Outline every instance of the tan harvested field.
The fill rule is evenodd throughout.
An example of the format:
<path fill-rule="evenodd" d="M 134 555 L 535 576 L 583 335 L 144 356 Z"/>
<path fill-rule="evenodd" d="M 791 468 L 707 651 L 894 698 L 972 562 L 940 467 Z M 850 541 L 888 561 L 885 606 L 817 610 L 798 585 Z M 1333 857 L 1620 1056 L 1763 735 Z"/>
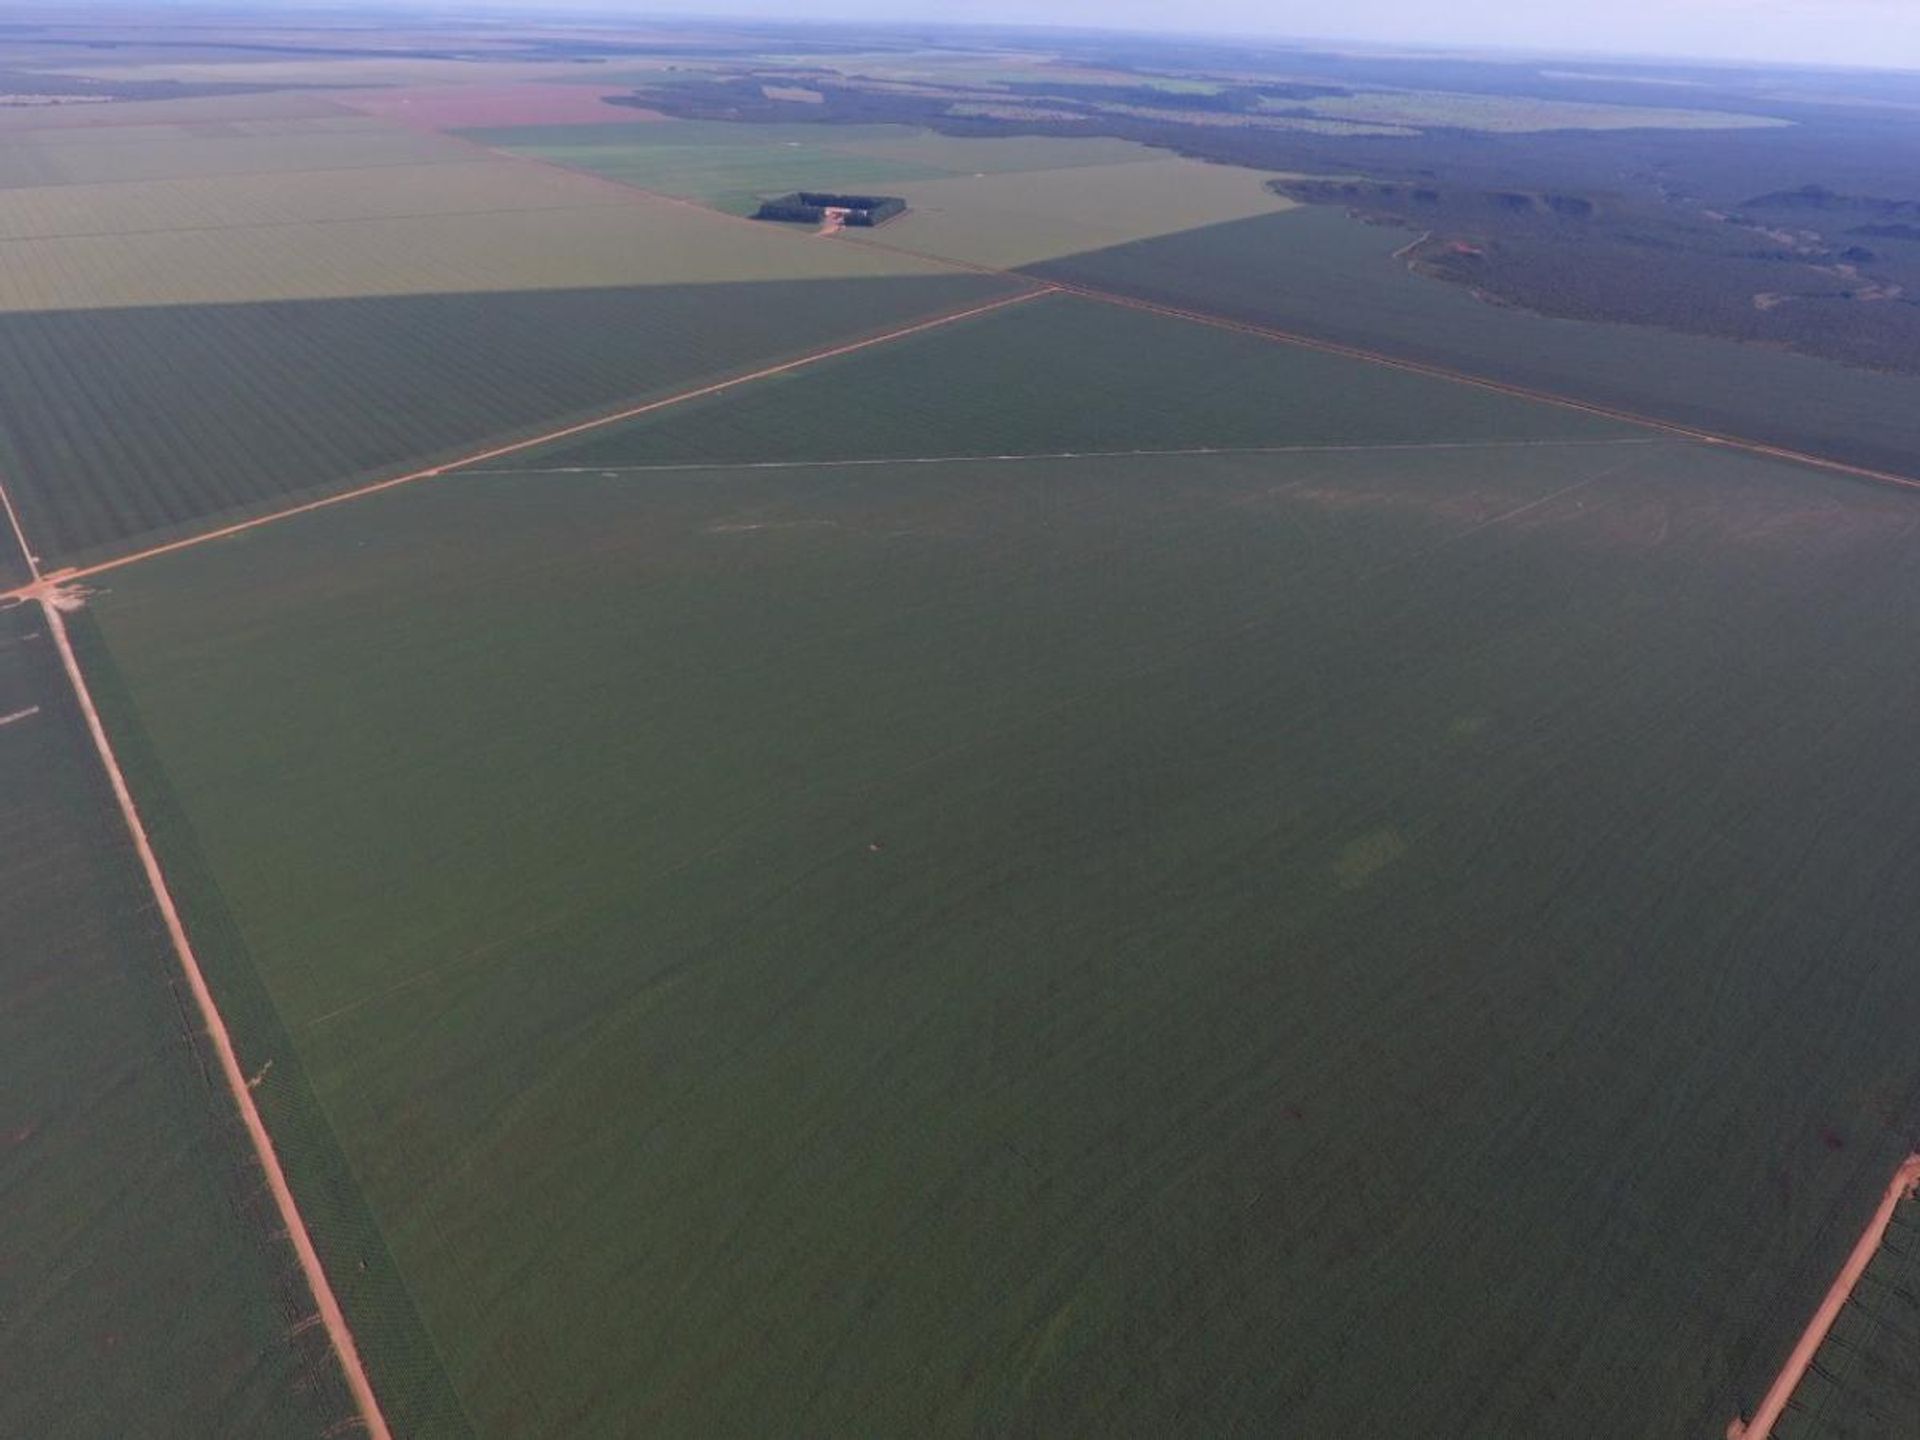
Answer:
<path fill-rule="evenodd" d="M 489 84 L 449 84 L 387 87 L 340 91 L 335 97 L 339 103 L 359 112 L 398 123 L 432 129 L 506 125 L 594 123 L 662 118 L 655 111 L 607 105 L 603 96 L 629 94 L 625 89 L 550 83 L 509 81 Z"/>
<path fill-rule="evenodd" d="M 1168 153 L 1131 141 L 1107 137 L 1022 136 L 1011 138 L 972 138 L 922 131 L 893 138 L 840 141 L 831 148 L 851 154 L 927 165 L 965 175 L 1062 169 L 1165 160 Z"/>
<path fill-rule="evenodd" d="M 939 272 L 937 262 L 875 249 L 820 244 L 783 227 L 754 225 L 556 168 L 509 158 L 486 158 L 471 145 L 372 122 L 353 121 L 346 130 L 246 138 L 264 154 L 283 143 L 310 152 L 315 142 L 346 143 L 374 162 L 364 167 L 275 174 L 186 174 L 174 179 L 0 189 L 0 312 L 765 280 L 832 279 Z M 193 141 L 169 135 L 152 143 L 191 169 Z M 48 146 L 57 158 L 140 148 L 129 144 Z M 207 150 L 243 143 L 223 138 L 196 143 Z M 445 163 L 408 162 L 414 154 L 443 157 Z"/>
<path fill-rule="evenodd" d="M 1127 164 L 1081 164 L 1072 168 L 978 175 L 898 184 L 894 189 L 908 201 L 909 213 L 888 224 L 881 233 L 886 242 L 971 264 L 1012 267 L 1292 208 L 1294 204 L 1269 190 L 1267 173 L 1181 158 L 1163 158 Z"/>
<path fill-rule="evenodd" d="M 817 279 L 943 273 L 938 263 L 870 248 L 814 243 L 812 234 L 755 225 L 640 195 L 628 204 L 467 215 L 431 215 L 314 226 L 281 226 L 32 240 L 0 245 L 0 313 L 258 301 Z"/>
<path fill-rule="evenodd" d="M 611 187 L 584 186 L 578 177 L 556 169 L 477 156 L 447 164 L 400 165 L 363 170 L 328 170 L 289 175 L 202 176 L 111 184 L 61 185 L 0 190 L 0 241 L 143 234 L 171 230 L 211 231 L 298 224 L 328 224 L 449 214 L 574 209 L 592 205 L 631 205 L 632 198 Z"/>
<path fill-rule="evenodd" d="M 250 94 L 232 94 L 87 105 L 0 107 L 0 134 L 110 129 L 137 125 L 214 123 L 246 120 L 320 118 L 339 115 L 339 107 L 317 93 L 293 91 L 266 91 Z"/>
<path fill-rule="evenodd" d="M 9 135 L 0 144 L 0 188 L 65 184 L 114 183 L 235 174 L 350 170 L 471 159 L 471 150 L 450 139 L 386 124 L 371 118 L 339 113 L 302 119 L 263 119 L 65 129 Z"/>

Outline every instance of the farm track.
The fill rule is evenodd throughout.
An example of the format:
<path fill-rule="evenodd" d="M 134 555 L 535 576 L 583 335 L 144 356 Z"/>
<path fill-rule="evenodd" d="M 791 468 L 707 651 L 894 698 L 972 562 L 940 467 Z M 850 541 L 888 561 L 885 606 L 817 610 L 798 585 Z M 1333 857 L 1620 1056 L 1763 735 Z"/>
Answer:
<path fill-rule="evenodd" d="M 81 668 L 66 627 L 59 587 L 43 577 L 4 482 L 0 482 L 0 500 L 33 581 L 27 589 L 39 604 L 96 751 L 109 782 L 150 889 L 257 1160 L 265 1176 L 278 1216 L 294 1249 L 317 1312 L 355 1402 L 358 1423 L 373 1440 L 391 1440 L 391 1433 L 362 1363 L 354 1337 L 334 1293 L 240 1064 L 228 1028 L 208 985 Z"/>
<path fill-rule="evenodd" d="M 1876 1211 L 1751 1420 L 1735 1420 L 1727 1429 L 1728 1440 L 1768 1440 L 1792 1397 L 1882 1243 L 1899 1204 L 1920 1189 L 1920 1151 L 1909 1155 L 1892 1177 Z"/>

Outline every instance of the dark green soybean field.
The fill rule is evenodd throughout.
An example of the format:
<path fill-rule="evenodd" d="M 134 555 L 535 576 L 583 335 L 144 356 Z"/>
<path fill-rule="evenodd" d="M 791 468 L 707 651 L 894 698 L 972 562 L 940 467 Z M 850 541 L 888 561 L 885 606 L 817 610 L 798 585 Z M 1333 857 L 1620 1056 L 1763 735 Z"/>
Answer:
<path fill-rule="evenodd" d="M 122 572 L 92 612 L 124 702 L 114 722 L 156 757 L 218 887 L 189 918 L 231 928 L 289 1039 L 274 1076 L 310 1085 L 476 1430 L 587 1434 L 1711 1434 L 1758 1397 L 1910 1141 L 1920 989 L 1907 962 L 1920 796 L 1905 756 L 1919 679 L 1892 661 L 1920 583 L 1906 498 L 1682 444 L 549 476 L 457 475 Z"/>

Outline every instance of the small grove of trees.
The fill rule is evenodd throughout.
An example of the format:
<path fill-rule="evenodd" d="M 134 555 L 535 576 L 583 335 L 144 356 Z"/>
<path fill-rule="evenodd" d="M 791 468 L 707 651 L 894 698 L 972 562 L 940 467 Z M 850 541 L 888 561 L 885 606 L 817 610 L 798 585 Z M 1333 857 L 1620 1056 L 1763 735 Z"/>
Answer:
<path fill-rule="evenodd" d="M 904 212 L 907 206 L 901 197 L 841 194 L 822 192 L 795 192 L 763 202 L 755 213 L 756 219 L 817 223 L 823 222 L 829 209 L 840 209 L 846 211 L 844 223 L 849 226 L 873 226 Z"/>

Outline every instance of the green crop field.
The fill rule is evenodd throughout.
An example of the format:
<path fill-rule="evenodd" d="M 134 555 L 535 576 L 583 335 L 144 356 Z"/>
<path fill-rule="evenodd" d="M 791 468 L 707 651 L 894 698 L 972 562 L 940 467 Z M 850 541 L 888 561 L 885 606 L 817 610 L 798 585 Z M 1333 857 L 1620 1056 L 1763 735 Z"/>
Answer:
<path fill-rule="evenodd" d="M 1065 295 L 1046 297 L 869 351 L 494 462 L 492 468 L 544 469 L 890 459 L 1205 447 L 1315 446 L 1418 447 L 1490 441 L 1523 446 L 1558 441 L 1648 443 L 1651 432 L 1582 414 L 1241 335 Z"/>
<path fill-rule="evenodd" d="M 1318 206 L 1138 242 L 1031 267 L 1031 273 L 1301 332 L 1736 435 L 1908 474 L 1920 469 L 1920 379 L 1853 368 L 1811 356 L 1643 327 L 1552 318 L 1478 301 L 1467 290 L 1411 273 L 1390 254 L 1412 238 L 1403 230 L 1362 224 Z"/>
<path fill-rule="evenodd" d="M 387 1419 L 397 1440 L 515 1437 L 1710 1437 L 1754 1409 L 1919 1134 L 1920 772 L 1912 765 L 1920 493 L 1790 461 L 1793 448 L 1920 477 L 1920 379 L 1734 341 L 1754 289 L 1817 340 L 1854 311 L 1899 328 L 1900 146 L 1886 82 L 1628 66 L 1615 78 L 1465 56 L 779 28 L 285 19 L 100 31 L 52 17 L 0 30 L 0 499 L 0 758 L 0 1436 L 319 1439 Z M 1880 1440 L 1917 1430 L 1918 1211 L 1908 1202 L 1777 1431 L 1779 1440 Z M 358 1406 L 160 919 L 176 905 L 382 1414 Z M 904 196 L 905 215 L 836 234 L 746 219 L 762 197 L 802 188 Z M 1426 240 L 1276 191 L 1312 174 L 1436 227 Z M 109 776 L 119 771 L 165 875 L 143 871 Z M 87 682 L 75 693 L 39 606 L 58 603 Z"/>
<path fill-rule="evenodd" d="M 1010 291 L 1008 283 L 981 275 L 934 276 L 173 307 L 0 315 L 0 468 L 44 557 L 68 562 L 178 527 L 402 467 L 421 466 L 592 412 L 692 385 Z"/>
<path fill-rule="evenodd" d="M 1488 1434 L 1713 1433 L 1765 1383 L 1903 1149 L 1920 994 L 1904 959 L 1920 901 L 1904 878 L 1920 785 L 1902 759 L 1920 680 L 1893 663 L 1920 585 L 1907 498 L 1687 445 L 1223 456 L 528 479 L 463 473 L 123 571 L 90 608 L 90 661 L 114 679 L 110 721 L 170 800 L 162 850 L 192 857 L 191 915 L 271 1004 L 275 1086 L 310 1086 L 466 1411 L 481 1434 L 1400 1433 L 1455 1415 Z"/>
<path fill-rule="evenodd" d="M 352 1411 L 323 1340 L 292 1332 L 305 1311 L 291 1251 L 271 1237 L 277 1223 L 218 1080 L 209 1081 L 168 945 L 36 606 L 0 610 L 0 998 L 0 1190 L 6 1213 L 0 1270 L 0 1349 L 7 1357 L 0 1397 L 0 1434 L 48 1440 L 132 1433 L 184 1439 L 214 1435 L 318 1436 Z"/>

